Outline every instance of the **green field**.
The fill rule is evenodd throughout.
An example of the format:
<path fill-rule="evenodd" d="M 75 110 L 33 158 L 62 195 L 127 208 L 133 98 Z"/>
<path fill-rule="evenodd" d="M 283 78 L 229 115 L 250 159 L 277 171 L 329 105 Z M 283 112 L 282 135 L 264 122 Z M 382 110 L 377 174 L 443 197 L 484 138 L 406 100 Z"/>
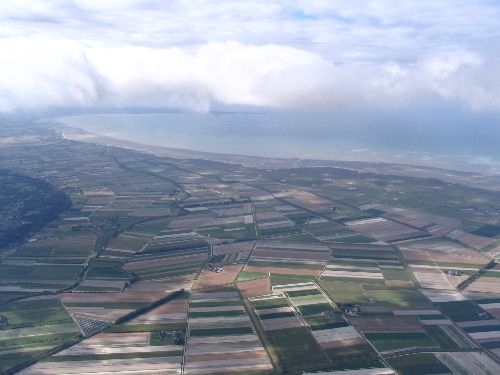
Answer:
<path fill-rule="evenodd" d="M 316 341 L 312 337 L 306 328 L 295 328 L 283 330 L 266 331 L 267 336 L 278 356 L 284 370 L 291 374 L 301 374 L 303 370 L 310 369 L 321 368 L 330 365 L 328 358 L 322 352 Z"/>
<path fill-rule="evenodd" d="M 393 357 L 387 359 L 387 362 L 397 370 L 400 375 L 420 375 L 443 374 L 451 374 L 451 371 L 431 353 L 421 353 L 419 354 L 414 354 L 410 355 Z"/>
<path fill-rule="evenodd" d="M 388 351 L 409 348 L 434 348 L 439 346 L 431 337 L 424 332 L 368 332 L 364 334 L 368 340 L 372 343 L 377 350 L 382 351 Z"/>

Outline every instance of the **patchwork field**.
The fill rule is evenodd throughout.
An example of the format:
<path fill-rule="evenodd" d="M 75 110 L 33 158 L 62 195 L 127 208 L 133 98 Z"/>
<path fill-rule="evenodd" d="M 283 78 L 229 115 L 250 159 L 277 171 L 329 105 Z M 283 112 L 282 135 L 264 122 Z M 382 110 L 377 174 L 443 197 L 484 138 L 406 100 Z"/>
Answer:
<path fill-rule="evenodd" d="M 244 273 L 290 275 L 297 277 L 302 277 L 311 279 L 320 275 L 324 267 L 326 262 L 330 257 L 330 250 L 327 246 L 319 244 L 290 242 L 259 241 L 252 253 L 244 269 Z"/>
<path fill-rule="evenodd" d="M 220 161 L 195 159 L 190 153 L 160 156 L 113 146 L 71 141 L 38 123 L 27 138 L 19 134 L 19 127 L 0 126 L 0 138 L 14 141 L 0 142 L 0 168 L 48 183 L 72 204 L 0 251 L 0 372 L 35 374 L 198 374 L 225 375 L 332 374 L 341 375 L 500 374 L 500 268 L 495 258 L 500 257 L 500 194 L 483 189 L 472 189 L 455 182 L 471 178 L 452 174 L 443 181 L 434 177 L 443 171 L 411 170 L 425 178 L 409 177 L 405 167 L 349 162 L 320 166 L 313 160 L 288 160 L 242 157 L 236 165 L 230 155 Z M 10 208 L 10 198 L 0 196 Z"/>
<path fill-rule="evenodd" d="M 52 356 L 21 372 L 25 374 L 76 374 L 80 373 L 91 374 L 101 374 L 118 373 L 122 374 L 145 373 L 160 373 L 177 374 L 181 372 L 185 338 L 185 332 L 187 317 L 187 299 L 180 297 L 135 318 L 123 324 L 116 325 L 69 348 L 58 352 Z"/>
<path fill-rule="evenodd" d="M 250 373 L 260 373 L 271 370 L 273 367 L 258 337 L 255 333 L 251 320 L 247 314 L 236 289 L 230 288 L 219 291 L 201 292 L 192 293 L 189 308 L 188 335 L 187 340 L 184 373 L 189 374 L 197 374 L 234 373 L 243 371 Z"/>
<path fill-rule="evenodd" d="M 57 298 L 51 297 L 36 297 L 5 305 L 0 305 L 0 319 L 2 323 L 0 331 L 0 370 L 3 372 L 24 362 L 41 356 L 53 349 L 80 338 L 79 329 Z"/>
<path fill-rule="evenodd" d="M 349 229 L 374 238 L 379 241 L 388 242 L 393 242 L 428 236 L 428 233 L 422 230 L 418 229 L 381 217 L 374 218 L 364 219 L 345 222 L 345 224 Z"/>

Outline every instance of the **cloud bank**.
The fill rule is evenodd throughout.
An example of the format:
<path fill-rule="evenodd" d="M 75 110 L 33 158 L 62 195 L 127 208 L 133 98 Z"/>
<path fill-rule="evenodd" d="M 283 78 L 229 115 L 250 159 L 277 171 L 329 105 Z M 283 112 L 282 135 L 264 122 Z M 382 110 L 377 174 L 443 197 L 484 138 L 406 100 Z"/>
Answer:
<path fill-rule="evenodd" d="M 151 47 L 127 45 L 109 47 L 89 46 L 77 41 L 19 37 L 0 40 L 0 111 L 25 110 L 49 107 L 111 105 L 123 106 L 136 105 L 180 107 L 201 111 L 207 111 L 213 103 L 304 109 L 313 108 L 377 107 L 390 108 L 403 106 L 416 101 L 436 101 L 455 102 L 475 110 L 500 110 L 500 69 L 494 60 L 470 51 L 460 49 L 428 55 L 412 63 L 383 62 L 334 64 L 315 53 L 292 47 L 274 44 L 262 45 L 248 45 L 236 42 L 210 42 L 191 49 Z"/>
<path fill-rule="evenodd" d="M 500 65 L 498 61 L 500 41 L 500 2 L 487 0 L 408 0 L 397 2 L 390 0 L 229 0 L 18 0 L 0 2 L 0 111 L 26 110 L 56 106 L 135 105 L 183 107 L 203 111 L 215 103 L 266 106 L 280 108 L 393 108 L 421 102 L 434 105 L 458 104 L 470 109 L 483 111 L 500 109 Z"/>

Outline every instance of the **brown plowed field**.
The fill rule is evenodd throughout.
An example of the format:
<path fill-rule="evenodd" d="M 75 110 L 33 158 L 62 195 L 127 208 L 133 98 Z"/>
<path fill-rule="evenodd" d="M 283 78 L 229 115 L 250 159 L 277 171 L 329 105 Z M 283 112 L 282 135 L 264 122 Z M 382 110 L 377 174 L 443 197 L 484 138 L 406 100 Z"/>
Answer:
<path fill-rule="evenodd" d="M 197 290 L 220 286 L 230 284 L 235 280 L 243 265 L 229 265 L 223 267 L 224 271 L 219 273 L 212 272 L 207 270 L 202 271 L 198 279 L 193 286 L 193 290 Z"/>
<path fill-rule="evenodd" d="M 263 278 L 261 279 L 251 280 L 240 282 L 237 285 L 244 297 L 247 298 L 271 293 L 271 287 L 269 278 Z"/>

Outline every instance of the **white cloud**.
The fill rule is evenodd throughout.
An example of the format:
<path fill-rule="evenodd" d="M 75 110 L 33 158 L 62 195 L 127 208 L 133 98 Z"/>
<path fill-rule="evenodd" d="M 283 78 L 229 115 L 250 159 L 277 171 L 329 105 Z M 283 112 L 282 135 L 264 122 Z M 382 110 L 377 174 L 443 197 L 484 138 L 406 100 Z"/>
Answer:
<path fill-rule="evenodd" d="M 179 106 L 206 111 L 212 103 L 251 105 L 283 108 L 398 107 L 413 101 L 426 100 L 430 98 L 458 102 L 477 110 L 489 109 L 500 110 L 500 76 L 495 63 L 469 51 L 458 50 L 428 56 L 414 63 L 351 63 L 336 65 L 316 54 L 295 48 L 277 45 L 252 46 L 234 42 L 205 44 L 195 49 L 141 47 L 137 46 L 92 47 L 68 40 L 52 40 L 41 38 L 15 38 L 0 40 L 0 110 L 30 109 L 51 106 L 132 105 Z"/>
<path fill-rule="evenodd" d="M 285 45 L 317 53 L 328 60 L 338 62 L 411 61 L 428 52 L 448 47 L 469 49 L 484 48 L 499 42 L 500 34 L 498 23 L 500 16 L 500 3 L 488 0 L 408 0 L 396 2 L 392 0 L 277 0 L 271 2 L 267 0 L 108 0 L 0 0 L 0 38 L 20 36 L 32 37 L 36 35 L 54 39 L 62 36 L 80 42 L 105 45 L 130 44 L 154 47 L 191 47 L 213 42 L 239 41 L 244 44 L 258 45 L 269 44 Z"/>
<path fill-rule="evenodd" d="M 408 0 L 397 2 L 390 0 L 237 0 L 109 0 L 0 0 L 0 110 L 66 105 L 137 104 L 186 106 L 205 110 L 213 102 L 281 107 L 400 106 L 414 100 L 441 100 L 458 102 L 477 110 L 500 109 L 500 77 L 498 65 L 498 50 L 492 50 L 492 46 L 500 45 L 500 2 L 485 0 Z"/>
<path fill-rule="evenodd" d="M 84 51 L 79 45 L 69 41 L 59 41 L 55 42 L 37 39 L 17 38 L 13 39 L 0 40 L 0 110 L 24 109 L 37 108 L 48 106 L 83 105 L 91 105 L 99 101 L 101 79 L 93 66 L 87 59 Z"/>

